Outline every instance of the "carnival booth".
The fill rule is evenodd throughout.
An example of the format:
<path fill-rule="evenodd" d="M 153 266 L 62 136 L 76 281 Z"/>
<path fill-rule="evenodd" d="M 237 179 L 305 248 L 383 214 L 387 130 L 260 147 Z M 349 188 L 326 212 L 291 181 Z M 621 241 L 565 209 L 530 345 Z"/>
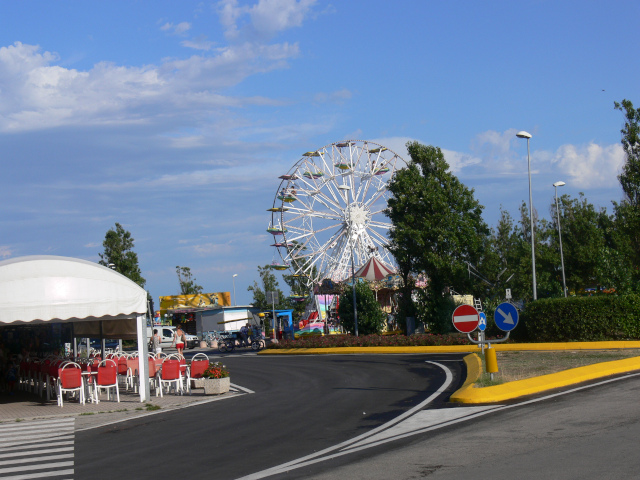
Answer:
<path fill-rule="evenodd" d="M 0 262 L 0 326 L 51 324 L 71 329 L 72 337 L 136 339 L 140 358 L 147 358 L 146 326 L 147 292 L 128 278 L 113 270 L 95 263 L 80 259 L 56 256 L 29 256 L 10 259 Z M 148 362 L 140 362 L 139 384 L 141 402 L 149 400 Z"/>

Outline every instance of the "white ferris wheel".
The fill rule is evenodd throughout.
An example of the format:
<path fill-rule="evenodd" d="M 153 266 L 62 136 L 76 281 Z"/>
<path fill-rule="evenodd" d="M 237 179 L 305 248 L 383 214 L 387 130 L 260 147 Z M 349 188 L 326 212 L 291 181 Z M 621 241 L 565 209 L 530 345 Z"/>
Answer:
<path fill-rule="evenodd" d="M 387 234 L 392 225 L 384 214 L 389 194 L 387 186 L 395 170 L 406 166 L 401 157 L 384 146 L 369 141 L 351 140 L 334 143 L 315 151 L 308 152 L 283 176 L 270 210 L 272 217 L 268 231 L 273 235 L 280 259 L 273 262 L 272 267 L 279 270 L 288 270 L 293 274 L 304 278 L 308 287 L 329 279 L 336 283 L 351 278 L 352 259 L 356 270 L 373 257 L 391 267 L 396 263 L 387 248 Z"/>

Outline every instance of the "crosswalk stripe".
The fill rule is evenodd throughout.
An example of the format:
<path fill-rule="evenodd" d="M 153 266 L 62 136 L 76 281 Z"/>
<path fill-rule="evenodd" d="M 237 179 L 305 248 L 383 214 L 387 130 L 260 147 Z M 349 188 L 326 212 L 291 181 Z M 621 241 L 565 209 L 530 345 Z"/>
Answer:
<path fill-rule="evenodd" d="M 30 480 L 38 478 L 43 478 L 64 475 L 74 475 L 74 469 L 67 469 L 59 471 L 51 472 L 38 472 L 30 473 L 23 475 L 16 475 L 8 477 L 1 477 L 5 480 Z M 73 480 L 72 478 L 67 480 Z"/>
<path fill-rule="evenodd" d="M 54 460 L 58 459 L 73 458 L 75 454 L 71 453 L 69 454 L 64 454 L 48 456 L 41 456 L 29 458 L 24 459 L 24 458 L 17 459 L 11 460 L 0 461 L 0 466 L 17 464 L 24 463 L 30 463 L 44 461 Z"/>
<path fill-rule="evenodd" d="M 74 462 L 75 418 L 68 419 L 32 421 L 0 425 L 0 480 L 54 479 L 66 478 L 72 480 L 74 473 Z"/>
<path fill-rule="evenodd" d="M 45 464 L 33 465 L 21 467 L 17 467 L 5 468 L 0 469 L 0 474 L 7 473 L 21 472 L 25 471 L 47 469 L 51 468 L 66 467 L 73 466 L 75 462 L 71 461 L 66 461 L 62 462 L 52 463 Z"/>
<path fill-rule="evenodd" d="M 46 440 L 56 439 L 65 440 L 74 438 L 73 434 L 62 437 L 53 434 L 51 435 L 43 435 L 37 438 L 33 438 L 29 440 L 16 439 L 12 441 L 0 441 L 0 447 L 9 447 L 9 446 L 22 445 L 38 443 L 41 443 Z M 1 452 L 2 448 L 0 448 Z"/>
<path fill-rule="evenodd" d="M 29 444 L 25 445 L 18 445 L 4 448 L 0 449 L 0 452 L 16 452 L 20 450 L 33 449 L 35 445 Z M 69 445 L 73 446 L 74 442 L 75 441 L 71 440 L 67 441 L 56 442 L 56 446 L 60 446 Z M 12 455 L 11 453 L 1 455 Z M 17 454 L 22 454 L 18 452 Z"/>
<path fill-rule="evenodd" d="M 73 447 L 73 442 L 67 442 L 72 445 L 72 446 L 68 447 L 53 448 L 49 448 L 36 450 L 28 450 L 23 452 L 17 451 L 21 448 L 15 448 L 13 452 L 10 453 L 0 454 L 0 459 L 7 458 L 13 458 L 17 457 L 22 456 L 32 455 L 36 453 L 43 454 L 47 454 L 59 452 L 63 452 L 74 451 Z M 33 446 L 23 447 L 26 448 L 33 448 Z"/>

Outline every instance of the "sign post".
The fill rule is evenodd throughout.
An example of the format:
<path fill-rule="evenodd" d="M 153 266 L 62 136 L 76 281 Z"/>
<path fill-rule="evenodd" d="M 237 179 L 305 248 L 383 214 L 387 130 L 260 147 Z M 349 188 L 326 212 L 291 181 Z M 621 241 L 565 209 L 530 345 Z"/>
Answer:
<path fill-rule="evenodd" d="M 479 336 L 478 341 L 479 341 L 481 345 L 482 352 L 484 355 L 485 343 L 485 332 L 487 324 L 487 320 L 486 315 L 484 312 L 480 312 L 479 315 L 479 326 L 478 324 Z"/>
<path fill-rule="evenodd" d="M 470 342 L 480 346 L 485 357 L 486 369 L 493 380 L 493 374 L 498 372 L 497 358 L 495 349 L 491 347 L 491 343 L 499 343 L 507 341 L 511 331 L 517 326 L 518 320 L 518 312 L 515 306 L 508 302 L 504 302 L 497 307 L 494 314 L 494 320 L 498 328 L 506 333 L 505 338 L 491 340 L 487 342 L 485 336 L 485 332 L 487 325 L 487 319 L 485 314 L 476 310 L 473 306 L 467 305 L 460 305 L 454 311 L 452 317 L 453 326 L 461 333 L 466 333 Z M 470 334 L 477 329 L 479 329 L 478 340 L 474 340 Z"/>
<path fill-rule="evenodd" d="M 275 303 L 278 302 L 278 291 L 267 291 L 266 293 L 267 301 L 271 301 L 272 305 L 272 323 L 273 339 L 276 339 L 276 330 L 277 318 L 275 312 Z"/>

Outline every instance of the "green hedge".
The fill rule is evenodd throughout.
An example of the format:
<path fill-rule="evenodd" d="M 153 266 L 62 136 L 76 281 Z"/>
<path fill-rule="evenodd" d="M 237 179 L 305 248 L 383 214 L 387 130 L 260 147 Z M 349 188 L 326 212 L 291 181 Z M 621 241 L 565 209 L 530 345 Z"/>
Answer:
<path fill-rule="evenodd" d="M 640 295 L 598 295 L 590 297 L 574 297 L 537 300 L 526 305 L 518 325 L 511 336 L 516 340 L 524 340 L 540 342 L 594 341 L 640 339 Z"/>

